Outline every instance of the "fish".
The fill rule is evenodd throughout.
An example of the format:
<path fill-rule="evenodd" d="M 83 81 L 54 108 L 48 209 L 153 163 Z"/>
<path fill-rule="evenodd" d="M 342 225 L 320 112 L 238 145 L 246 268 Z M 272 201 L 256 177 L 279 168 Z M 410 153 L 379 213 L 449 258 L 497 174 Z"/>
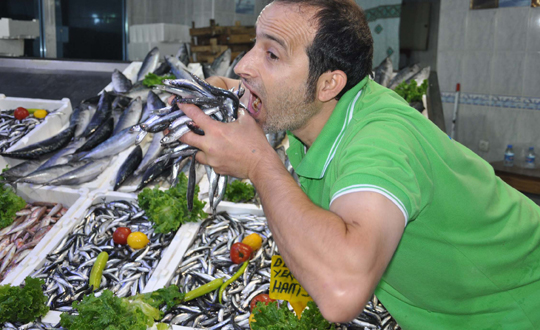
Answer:
<path fill-rule="evenodd" d="M 95 110 L 90 109 L 92 108 L 89 108 L 82 110 L 79 112 L 77 117 L 72 126 L 74 125 L 75 126 L 74 137 L 76 139 L 80 138 L 86 129 L 89 123 L 95 112 Z"/>
<path fill-rule="evenodd" d="M 187 67 L 179 60 L 175 57 L 171 56 L 165 56 L 165 60 L 169 65 L 174 76 L 178 79 L 186 79 L 190 80 L 191 78 L 187 70 Z"/>
<path fill-rule="evenodd" d="M 105 158 L 97 159 L 97 160 L 88 162 L 84 165 L 73 170 L 50 181 L 49 184 L 57 186 L 60 185 L 77 185 L 91 181 L 95 179 L 106 170 L 112 160 L 109 156 Z"/>
<path fill-rule="evenodd" d="M 160 51 L 159 51 L 158 47 L 154 47 L 146 56 L 142 63 L 142 64 L 137 74 L 136 82 L 143 80 L 147 74 L 153 72 L 157 67 L 160 55 Z"/>
<path fill-rule="evenodd" d="M 27 160 L 15 166 L 10 168 L 2 173 L 2 176 L 8 181 L 14 181 L 19 178 L 25 176 L 38 169 L 44 162 L 43 160 Z"/>
<path fill-rule="evenodd" d="M 392 77 L 393 71 L 393 66 L 392 61 L 390 56 L 388 56 L 379 66 L 375 68 L 374 73 L 374 80 L 381 85 L 387 87 Z"/>
<path fill-rule="evenodd" d="M 134 127 L 127 128 L 117 134 L 112 136 L 94 148 L 80 159 L 97 159 L 116 155 L 121 152 L 125 150 L 131 146 L 135 144 L 135 141 L 140 130 L 140 126 L 132 126 Z"/>
<path fill-rule="evenodd" d="M 190 44 L 188 43 L 182 43 L 175 57 L 179 59 L 182 64 L 183 62 L 184 66 L 187 66 L 189 64 L 191 56 L 190 48 Z"/>
<path fill-rule="evenodd" d="M 153 163 L 162 152 L 164 148 L 161 143 L 161 139 L 163 136 L 163 132 L 158 132 L 153 135 L 152 140 L 143 158 L 138 167 L 134 172 L 135 175 L 143 174 Z"/>
<path fill-rule="evenodd" d="M 196 154 L 192 154 L 190 166 L 188 179 L 187 198 L 186 196 L 187 202 L 187 208 L 189 212 L 191 212 L 193 208 L 194 197 L 195 193 L 196 177 L 196 162 L 195 158 Z"/>
<path fill-rule="evenodd" d="M 37 170 L 40 170 L 52 166 L 56 165 L 65 164 L 72 159 L 68 156 L 72 154 L 85 143 L 85 139 L 81 138 L 82 139 L 75 139 L 67 146 L 56 153 L 52 156 L 40 166 Z"/>
<path fill-rule="evenodd" d="M 206 79 L 213 76 L 218 76 L 218 74 L 212 69 L 211 64 L 206 63 L 202 63 L 202 69 L 205 80 Z"/>
<path fill-rule="evenodd" d="M 164 61 L 160 63 L 160 65 L 152 72 L 156 75 L 161 76 L 165 75 L 170 72 L 171 69 L 169 65 L 166 61 Z"/>
<path fill-rule="evenodd" d="M 406 83 L 410 83 L 413 80 L 415 80 L 417 84 L 417 86 L 420 86 L 424 81 L 429 79 L 430 71 L 430 66 L 428 66 L 424 68 L 420 70 L 420 71 L 410 78 L 406 80 Z"/>
<path fill-rule="evenodd" d="M 109 117 L 106 121 L 102 123 L 102 124 L 85 142 L 82 146 L 77 149 L 75 153 L 80 153 L 85 151 L 89 151 L 93 149 L 111 137 L 113 132 L 114 125 L 114 121 L 112 117 Z"/>
<path fill-rule="evenodd" d="M 114 128 L 113 135 L 115 135 L 127 128 L 138 124 L 142 114 L 142 110 L 143 106 L 141 98 L 137 97 L 136 99 L 133 99 L 129 105 L 124 111 L 120 117 L 118 122 Z"/>
<path fill-rule="evenodd" d="M 103 91 L 100 98 L 97 109 L 90 121 L 85 130 L 82 134 L 82 136 L 87 137 L 96 131 L 98 127 L 100 127 L 104 121 L 108 119 L 111 115 L 113 109 L 112 108 L 111 103 L 113 99 L 112 95 L 105 91 Z"/>
<path fill-rule="evenodd" d="M 72 138 L 74 134 L 75 126 L 69 126 L 63 130 L 59 133 L 49 138 L 44 140 L 22 148 L 13 151 L 7 152 L 0 152 L 0 155 L 7 157 L 19 159 L 36 159 L 41 156 L 49 154 L 58 150 L 64 147 L 69 143 Z"/>
<path fill-rule="evenodd" d="M 132 100 L 132 98 L 127 96 L 121 95 L 117 95 L 114 99 L 111 105 L 111 106 L 113 109 L 120 108 L 126 108 Z"/>
<path fill-rule="evenodd" d="M 133 85 L 130 79 L 128 78 L 121 72 L 117 69 L 115 69 L 112 74 L 112 82 L 113 90 L 117 93 L 127 93 L 133 86 Z"/>
<path fill-rule="evenodd" d="M 87 161 L 73 161 L 63 164 L 55 165 L 39 170 L 33 172 L 23 177 L 19 178 L 16 182 L 21 182 L 35 184 L 47 184 L 51 180 L 61 176 L 85 165 L 89 162 Z"/>
<path fill-rule="evenodd" d="M 170 158 L 164 158 L 159 161 L 154 162 L 144 173 L 142 177 L 142 180 L 136 190 L 140 190 L 143 188 L 169 168 L 172 166 L 172 162 Z"/>
<path fill-rule="evenodd" d="M 224 76 L 228 78 L 234 79 L 238 79 L 240 78 L 234 71 L 234 69 L 238 63 L 243 57 L 246 53 L 246 51 L 242 51 L 239 55 L 237 55 L 225 73 Z"/>
<path fill-rule="evenodd" d="M 126 179 L 128 177 L 137 169 L 143 158 L 142 153 L 142 149 L 140 146 L 136 146 L 133 150 L 128 156 L 124 162 L 120 167 L 118 171 L 113 189 L 115 192 L 119 188 Z"/>
<path fill-rule="evenodd" d="M 389 89 L 394 89 L 402 82 L 409 79 L 410 78 L 420 71 L 420 67 L 416 64 L 414 64 L 414 65 L 406 67 L 398 72 L 392 79 L 389 83 L 388 86 Z"/>
<path fill-rule="evenodd" d="M 230 48 L 227 48 L 224 52 L 219 55 L 212 63 L 211 68 L 218 76 L 224 76 L 231 63 L 231 58 L 232 52 Z"/>
<path fill-rule="evenodd" d="M 41 266 L 30 275 L 34 278 L 42 278 L 45 282 L 45 293 L 49 298 L 46 304 L 53 310 L 73 311 L 72 302 L 81 300 L 92 291 L 88 286 L 88 281 L 92 267 L 98 254 L 102 251 L 109 252 L 107 266 L 103 272 L 103 279 L 100 286 L 94 293 L 98 294 L 106 289 L 110 290 L 120 297 L 141 293 L 153 274 L 164 253 L 172 241 L 176 233 L 160 234 L 155 233 L 152 225 L 145 213 L 139 206 L 137 201 L 117 200 L 102 202 L 98 199 L 86 210 L 82 210 L 83 216 L 75 226 L 45 258 Z M 128 227 L 133 232 L 138 231 L 144 233 L 148 238 L 150 242 L 145 248 L 133 251 L 129 246 L 115 244 L 111 238 L 117 227 Z"/>

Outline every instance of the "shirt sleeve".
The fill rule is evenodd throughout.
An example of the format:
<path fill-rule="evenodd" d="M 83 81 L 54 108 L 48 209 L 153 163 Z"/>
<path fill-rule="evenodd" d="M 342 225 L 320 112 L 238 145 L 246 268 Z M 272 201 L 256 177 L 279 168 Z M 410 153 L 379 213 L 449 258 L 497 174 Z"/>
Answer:
<path fill-rule="evenodd" d="M 431 180 L 429 160 L 414 135 L 414 127 L 406 127 L 402 123 L 389 121 L 377 121 L 368 124 L 357 131 L 344 138 L 343 144 L 335 158 L 337 169 L 335 173 L 337 177 L 331 189 L 331 195 L 330 205 L 337 198 L 346 194 L 361 191 L 368 191 L 380 193 L 393 202 L 403 213 L 405 220 L 405 225 L 416 218 L 418 214 L 431 198 L 433 185 Z"/>

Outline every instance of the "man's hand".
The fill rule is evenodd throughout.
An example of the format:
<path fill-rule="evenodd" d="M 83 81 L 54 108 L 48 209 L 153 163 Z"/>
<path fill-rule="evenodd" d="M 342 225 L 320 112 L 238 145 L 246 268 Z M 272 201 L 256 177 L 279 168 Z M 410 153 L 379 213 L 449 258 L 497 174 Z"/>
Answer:
<path fill-rule="evenodd" d="M 275 158 L 276 154 L 268 142 L 264 133 L 252 117 L 241 108 L 238 113 L 238 119 L 230 123 L 222 123 L 211 118 L 203 113 L 197 106 L 185 104 L 178 104 L 181 110 L 189 117 L 205 132 L 204 137 L 191 132 L 184 135 L 179 141 L 202 150 L 195 155 L 198 162 L 209 165 L 219 174 L 230 175 L 239 178 L 250 178 L 255 172 L 260 162 L 270 158 Z"/>

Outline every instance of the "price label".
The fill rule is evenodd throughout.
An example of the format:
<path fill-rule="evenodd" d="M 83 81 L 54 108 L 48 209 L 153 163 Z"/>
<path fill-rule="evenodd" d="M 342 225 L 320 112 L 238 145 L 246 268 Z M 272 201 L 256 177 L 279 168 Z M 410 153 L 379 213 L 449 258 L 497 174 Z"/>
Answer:
<path fill-rule="evenodd" d="M 312 299 L 306 291 L 294 277 L 285 264 L 281 256 L 276 255 L 272 257 L 271 276 L 269 295 L 271 299 L 284 300 L 289 301 L 294 309 L 299 318 L 303 310 Z"/>

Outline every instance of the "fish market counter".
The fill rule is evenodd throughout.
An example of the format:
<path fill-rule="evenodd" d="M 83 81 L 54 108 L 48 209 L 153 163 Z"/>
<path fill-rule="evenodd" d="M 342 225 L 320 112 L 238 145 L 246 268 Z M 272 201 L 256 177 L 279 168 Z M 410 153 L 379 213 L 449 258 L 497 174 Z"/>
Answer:
<path fill-rule="evenodd" d="M 72 104 L 79 104 L 82 100 L 98 93 L 111 81 L 111 74 L 114 69 L 122 71 L 128 66 L 130 62 L 84 62 L 37 59 L 24 59 L 0 58 L 0 93 L 10 97 L 18 97 L 59 100 L 66 97 L 70 99 Z"/>

